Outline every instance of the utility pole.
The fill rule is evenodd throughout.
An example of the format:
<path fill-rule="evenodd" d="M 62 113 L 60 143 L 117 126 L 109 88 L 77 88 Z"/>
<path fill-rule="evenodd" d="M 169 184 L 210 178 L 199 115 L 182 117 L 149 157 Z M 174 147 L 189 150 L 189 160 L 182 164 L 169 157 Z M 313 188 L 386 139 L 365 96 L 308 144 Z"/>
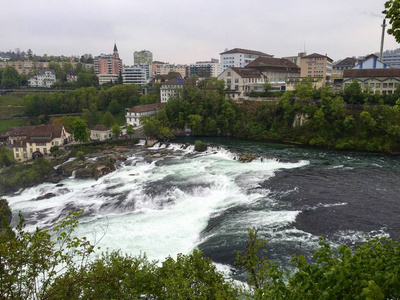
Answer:
<path fill-rule="evenodd" d="M 384 37 L 385 33 L 386 21 L 387 20 L 383 19 L 383 24 L 381 25 L 382 29 L 381 45 L 380 52 L 380 61 L 382 62 L 383 57 L 383 53 Z"/>

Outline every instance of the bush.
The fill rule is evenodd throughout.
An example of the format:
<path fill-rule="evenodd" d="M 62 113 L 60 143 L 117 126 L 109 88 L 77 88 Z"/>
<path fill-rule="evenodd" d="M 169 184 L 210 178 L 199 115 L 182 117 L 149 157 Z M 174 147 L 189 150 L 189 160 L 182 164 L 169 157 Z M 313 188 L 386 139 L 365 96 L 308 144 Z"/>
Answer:
<path fill-rule="evenodd" d="M 56 146 L 52 146 L 50 149 L 50 153 L 52 153 L 58 150 L 59 150 L 59 146 L 55 145 Z"/>
<path fill-rule="evenodd" d="M 198 140 L 196 141 L 195 142 L 195 151 L 202 152 L 206 151 L 208 146 L 208 144 L 201 142 L 203 141 Z"/>
<path fill-rule="evenodd" d="M 85 158 L 85 153 L 82 151 L 77 151 L 76 153 L 76 157 L 78 160 L 82 160 L 82 162 Z"/>

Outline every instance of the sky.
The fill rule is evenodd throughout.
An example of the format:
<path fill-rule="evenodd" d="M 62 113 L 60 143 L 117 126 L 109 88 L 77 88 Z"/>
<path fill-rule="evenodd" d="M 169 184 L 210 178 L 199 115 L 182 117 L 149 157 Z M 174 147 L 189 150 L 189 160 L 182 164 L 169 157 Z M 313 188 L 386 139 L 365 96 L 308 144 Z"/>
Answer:
<path fill-rule="evenodd" d="M 112 53 L 114 44 L 118 46 L 119 53 L 125 65 L 133 65 L 133 51 L 151 50 L 154 60 L 179 64 L 188 64 L 220 57 L 219 54 L 227 49 L 240 48 L 261 51 L 278 57 L 293 56 L 305 49 L 308 54 L 315 53 L 326 54 L 335 61 L 351 56 L 361 56 L 380 51 L 383 15 L 385 0 L 228 0 L 61 0 L 2 0 L 0 11 L 0 51 L 5 51 L 19 49 L 26 52 L 29 48 L 37 55 L 73 55 L 80 56 L 86 52 L 96 56 L 102 53 Z M 385 34 L 384 50 L 393 50 L 400 47 L 391 35 Z"/>

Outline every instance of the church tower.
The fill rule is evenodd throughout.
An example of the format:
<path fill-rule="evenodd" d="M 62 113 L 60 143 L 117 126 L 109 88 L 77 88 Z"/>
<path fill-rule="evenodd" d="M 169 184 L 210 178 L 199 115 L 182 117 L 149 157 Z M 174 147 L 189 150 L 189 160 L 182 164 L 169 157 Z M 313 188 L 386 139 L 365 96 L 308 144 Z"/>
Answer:
<path fill-rule="evenodd" d="M 113 57 L 119 58 L 118 50 L 116 44 L 117 43 L 114 44 Z"/>

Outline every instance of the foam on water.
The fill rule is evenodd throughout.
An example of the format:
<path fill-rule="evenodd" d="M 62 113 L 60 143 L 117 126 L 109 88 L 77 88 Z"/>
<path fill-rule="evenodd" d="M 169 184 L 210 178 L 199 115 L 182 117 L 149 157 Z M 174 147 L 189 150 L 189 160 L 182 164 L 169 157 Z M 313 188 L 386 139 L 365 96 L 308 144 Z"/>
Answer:
<path fill-rule="evenodd" d="M 174 256 L 179 253 L 188 253 L 200 243 L 207 239 L 207 235 L 201 235 L 211 218 L 231 208 L 258 203 L 260 200 L 273 203 L 273 199 L 265 199 L 268 191 L 260 188 L 261 183 L 274 175 L 277 170 L 297 168 L 307 165 L 309 161 L 284 162 L 274 159 L 257 159 L 250 163 L 241 163 L 234 159 L 239 155 L 222 148 L 209 148 L 205 153 L 193 153 L 193 146 L 183 147 L 179 144 L 157 145 L 147 151 L 167 149 L 176 155 L 145 162 L 143 155 L 134 154 L 115 171 L 97 180 L 81 180 L 71 177 L 62 181 L 58 187 L 48 183 L 24 190 L 19 194 L 7 198 L 14 213 L 21 210 L 26 217 L 31 231 L 37 226 L 49 226 L 56 220 L 63 218 L 69 210 L 84 209 L 85 213 L 76 231 L 77 236 L 96 236 L 96 241 L 105 233 L 99 244 L 103 249 L 120 249 L 124 252 L 136 255 L 145 252 L 150 259 L 164 260 L 168 255 Z M 253 226 L 263 228 L 270 237 L 279 232 L 281 238 L 291 239 L 295 236 L 307 236 L 299 233 L 293 234 L 289 225 L 295 221 L 298 211 L 267 211 L 245 211 L 228 219 L 222 224 L 220 229 L 227 232 L 244 231 Z M 36 197 L 52 192 L 57 197 L 36 201 Z"/>

